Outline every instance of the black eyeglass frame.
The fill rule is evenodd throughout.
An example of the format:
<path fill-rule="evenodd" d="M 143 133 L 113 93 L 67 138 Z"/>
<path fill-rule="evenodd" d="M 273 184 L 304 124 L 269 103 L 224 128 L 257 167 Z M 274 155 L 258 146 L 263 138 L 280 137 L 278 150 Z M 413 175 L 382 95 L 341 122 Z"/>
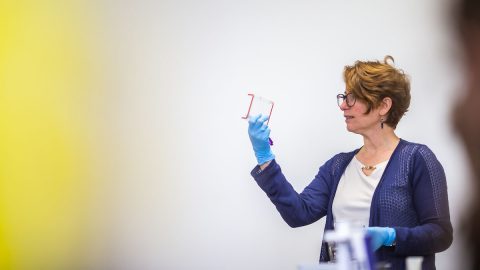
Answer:
<path fill-rule="evenodd" d="M 354 106 L 356 102 L 356 98 L 354 94 L 352 93 L 350 93 L 346 94 L 337 94 L 337 103 L 340 108 L 343 101 L 346 101 L 347 106 L 350 107 Z M 352 100 L 353 98 L 353 102 Z"/>

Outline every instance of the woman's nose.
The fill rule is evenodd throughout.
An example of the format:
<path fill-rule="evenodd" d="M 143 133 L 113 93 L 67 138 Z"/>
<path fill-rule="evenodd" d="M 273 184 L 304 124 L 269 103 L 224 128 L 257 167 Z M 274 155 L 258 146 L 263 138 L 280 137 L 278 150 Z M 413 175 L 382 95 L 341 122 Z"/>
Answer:
<path fill-rule="evenodd" d="M 343 111 L 349 108 L 347 104 L 345 98 L 340 105 L 341 106 L 339 106 L 342 111 Z"/>

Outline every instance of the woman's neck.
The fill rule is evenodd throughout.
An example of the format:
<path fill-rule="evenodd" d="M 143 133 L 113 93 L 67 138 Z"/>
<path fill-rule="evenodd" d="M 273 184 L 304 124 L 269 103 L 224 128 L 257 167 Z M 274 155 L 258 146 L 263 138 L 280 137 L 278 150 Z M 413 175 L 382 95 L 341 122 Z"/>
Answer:
<path fill-rule="evenodd" d="M 367 135 L 363 135 L 364 144 L 361 150 L 365 156 L 374 156 L 378 154 L 385 153 L 390 153 L 394 151 L 400 140 L 391 127 L 388 127 L 380 132 L 376 132 Z"/>

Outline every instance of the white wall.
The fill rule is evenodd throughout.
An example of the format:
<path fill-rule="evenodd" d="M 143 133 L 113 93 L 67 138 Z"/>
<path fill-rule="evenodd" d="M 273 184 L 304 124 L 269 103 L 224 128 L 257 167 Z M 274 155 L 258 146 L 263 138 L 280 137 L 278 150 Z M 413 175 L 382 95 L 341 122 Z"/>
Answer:
<path fill-rule="evenodd" d="M 113 157 L 105 190 L 109 196 L 99 206 L 99 234 L 97 259 L 91 264 L 113 269 L 293 269 L 300 263 L 315 263 L 318 259 L 324 220 L 303 228 L 291 229 L 283 221 L 273 206 L 248 174 L 256 162 L 247 136 L 247 123 L 239 118 L 245 114 L 250 91 L 276 101 L 270 124 L 275 145 L 273 151 L 292 185 L 299 191 L 312 180 L 319 167 L 334 154 L 361 146 L 361 137 L 346 132 L 342 115 L 336 104 L 335 95 L 343 90 L 342 69 L 356 60 L 382 60 L 387 53 L 395 57 L 396 65 L 410 74 L 412 83 L 412 102 L 410 110 L 398 126 L 398 135 L 406 140 L 428 144 L 445 167 L 448 181 L 452 221 L 457 229 L 468 183 L 463 154 L 450 128 L 449 111 L 460 87 L 455 48 L 448 30 L 448 5 L 445 1 L 275 1 L 271 0 L 251 1 L 145 1 L 104 1 L 98 10 L 105 22 L 99 31 L 104 36 L 109 77 L 105 83 L 109 93 L 96 105 L 102 108 L 110 150 Z M 459 269 L 460 256 L 459 241 L 456 237 L 453 246 L 437 256 L 437 269 Z"/>

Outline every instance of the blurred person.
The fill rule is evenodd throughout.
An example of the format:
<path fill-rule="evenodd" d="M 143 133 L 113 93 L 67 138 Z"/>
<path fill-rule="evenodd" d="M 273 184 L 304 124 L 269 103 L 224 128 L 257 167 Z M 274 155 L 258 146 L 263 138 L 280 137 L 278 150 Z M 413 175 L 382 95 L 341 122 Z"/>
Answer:
<path fill-rule="evenodd" d="M 457 22 L 457 28 L 460 38 L 461 48 L 464 54 L 464 79 L 466 91 L 466 95 L 457 105 L 453 113 L 453 120 L 455 129 L 457 130 L 465 147 L 473 174 L 473 200 L 471 204 L 471 208 L 463 224 L 464 234 L 472 260 L 472 269 L 480 269 L 480 237 L 478 230 L 480 227 L 480 199 L 477 195 L 480 191 L 480 125 L 478 117 L 480 116 L 480 1 L 476 0 L 460 0 L 458 7 L 456 20 Z"/>
<path fill-rule="evenodd" d="M 271 200 L 287 224 L 293 227 L 308 225 L 326 216 L 325 230 L 333 230 L 336 224 L 344 222 L 365 227 L 367 232 L 372 238 L 372 244 L 378 260 L 390 263 L 393 269 L 405 269 L 407 256 L 424 256 L 422 269 L 435 269 L 435 253 L 446 250 L 451 244 L 453 231 L 450 219 L 446 180 L 443 168 L 433 153 L 426 145 L 409 142 L 398 137 L 395 133 L 396 126 L 409 107 L 411 97 L 409 79 L 403 71 L 394 67 L 390 62 L 395 62 L 391 56 L 386 56 L 383 62 L 375 61 L 357 61 L 354 65 L 345 67 L 343 75 L 346 85 L 345 92 L 337 95 L 337 102 L 345 118 L 347 131 L 363 136 L 363 146 L 350 152 L 339 153 L 322 165 L 314 179 L 300 194 L 295 191 L 282 172 L 270 147 L 269 140 L 270 129 L 265 123 L 269 117 L 260 115 L 249 118 L 248 132 L 258 163 L 251 173 L 257 183 Z M 320 262 L 333 261 L 331 249 L 327 243 L 322 243 Z"/>

